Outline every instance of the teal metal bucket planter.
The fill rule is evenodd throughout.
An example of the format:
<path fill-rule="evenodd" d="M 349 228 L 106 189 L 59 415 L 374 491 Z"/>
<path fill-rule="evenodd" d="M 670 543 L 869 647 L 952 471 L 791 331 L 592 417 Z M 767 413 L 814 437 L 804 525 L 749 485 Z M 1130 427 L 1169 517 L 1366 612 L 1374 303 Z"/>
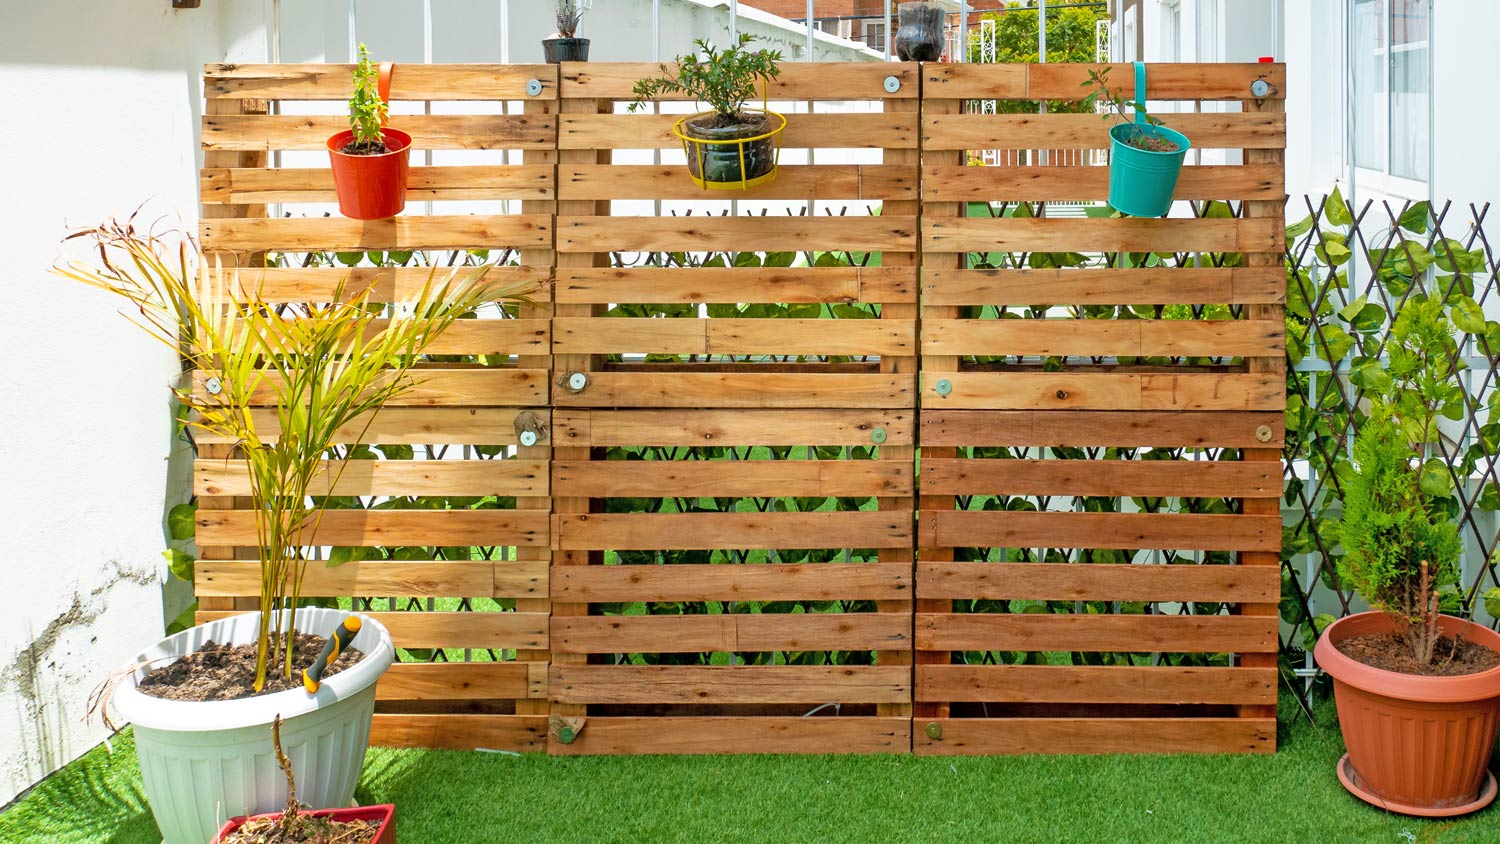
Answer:
<path fill-rule="evenodd" d="M 1161 217 L 1169 212 L 1182 164 L 1191 145 L 1189 139 L 1180 132 L 1147 121 L 1145 103 L 1147 92 L 1145 62 L 1134 62 L 1135 91 L 1134 95 L 1135 121 L 1110 128 L 1111 148 L 1108 203 L 1124 214 L 1137 217 Z M 1169 152 L 1143 149 L 1127 143 L 1125 139 L 1132 135 L 1152 136 L 1176 144 L 1177 149 Z"/>

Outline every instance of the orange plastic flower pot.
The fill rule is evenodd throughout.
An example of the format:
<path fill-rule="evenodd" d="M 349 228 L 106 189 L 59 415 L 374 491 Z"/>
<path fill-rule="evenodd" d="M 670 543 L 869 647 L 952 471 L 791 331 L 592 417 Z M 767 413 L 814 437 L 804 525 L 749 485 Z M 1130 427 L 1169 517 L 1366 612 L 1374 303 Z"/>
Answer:
<path fill-rule="evenodd" d="M 1500 667 L 1468 675 L 1439 677 L 1398 673 L 1367 665 L 1342 654 L 1336 644 L 1359 635 L 1391 632 L 1395 625 L 1385 613 L 1365 612 L 1341 619 L 1328 627 L 1314 649 L 1317 662 L 1334 680 L 1337 711 L 1348 754 L 1338 764 L 1339 779 L 1351 793 L 1370 804 L 1402 814 L 1431 817 L 1465 814 L 1486 806 L 1496 797 L 1496 779 L 1486 769 L 1495 744 L 1497 717 L 1500 713 Z M 1439 625 L 1442 636 L 1458 636 L 1500 651 L 1500 633 L 1452 616 L 1441 616 Z"/>
<path fill-rule="evenodd" d="M 350 155 L 340 151 L 353 139 L 353 130 L 345 130 L 330 137 L 327 143 L 340 213 L 353 219 L 372 220 L 393 217 L 405 208 L 411 141 L 410 134 L 391 128 L 383 128 L 382 135 L 390 152 L 378 155 Z"/>

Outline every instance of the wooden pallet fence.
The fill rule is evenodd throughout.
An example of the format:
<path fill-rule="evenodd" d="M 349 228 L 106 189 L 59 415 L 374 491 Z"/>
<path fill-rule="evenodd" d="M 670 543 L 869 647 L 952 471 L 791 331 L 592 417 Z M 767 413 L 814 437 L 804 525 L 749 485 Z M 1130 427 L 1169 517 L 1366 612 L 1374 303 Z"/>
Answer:
<path fill-rule="evenodd" d="M 327 512 L 315 541 L 354 561 L 310 565 L 303 593 L 367 611 L 390 629 L 400 660 L 380 682 L 372 740 L 383 745 L 538 750 L 545 748 L 549 638 L 551 272 L 555 191 L 557 69 L 546 66 L 398 66 L 393 82 L 393 124 L 414 135 L 408 208 L 392 221 L 358 221 L 323 214 L 334 197 L 323 141 L 344 124 L 350 65 L 213 65 L 206 69 L 201 241 L 206 249 L 238 257 L 244 294 L 292 308 L 373 287 L 372 302 L 409 299 L 450 266 L 473 267 L 493 281 L 533 285 L 529 303 L 489 309 L 447 331 L 414 375 L 418 386 L 373 418 L 362 451 L 328 463 L 328 481 L 317 490 L 353 505 Z M 259 588 L 246 470 L 227 444 L 207 442 L 195 463 L 195 494 L 199 496 L 197 588 L 202 620 L 247 608 Z M 446 102 L 441 114 L 408 114 L 424 102 Z M 540 95 L 525 90 L 532 79 L 543 84 Z M 269 410 L 260 415 L 266 431 L 274 427 Z M 520 444 L 527 431 L 538 436 L 533 445 Z"/>
<path fill-rule="evenodd" d="M 1227 100 L 1240 106 L 1222 112 L 1160 116 L 1192 137 L 1195 149 L 1244 149 L 1241 163 L 1186 166 L 1177 189 L 1177 213 L 1166 219 L 1060 217 L 1056 202 L 1105 200 L 1109 169 L 1070 163 L 1023 167 L 970 167 L 971 154 L 984 149 L 1099 149 L 1109 125 L 1093 114 L 982 114 L 964 107 L 967 100 L 1079 99 L 1087 68 L 1075 65 L 926 65 L 923 69 L 923 288 L 914 747 L 921 754 L 1270 751 L 1274 747 L 1283 390 L 1282 166 L 1281 65 L 1151 65 L 1150 100 Z M 1271 96 L 1252 100 L 1251 82 L 1268 80 Z M 1111 80 L 1130 79 L 1129 65 L 1113 67 Z"/>
<path fill-rule="evenodd" d="M 566 753 L 713 752 L 904 752 L 909 749 L 913 456 L 916 329 L 917 65 L 787 65 L 770 97 L 801 103 L 789 117 L 781 172 L 774 183 L 734 196 L 705 192 L 688 181 L 670 127 L 678 114 L 621 114 L 634 80 L 657 72 L 654 65 L 563 65 L 561 89 L 555 404 L 552 752 Z M 874 139 L 885 147 L 869 165 L 818 165 L 816 149 L 869 146 Z M 829 115 L 808 101 L 863 103 L 860 113 Z M 681 199 L 720 208 L 687 216 Z M 646 150 L 662 150 L 665 164 L 645 163 Z M 894 94 L 884 90 L 888 75 L 902 82 Z"/>

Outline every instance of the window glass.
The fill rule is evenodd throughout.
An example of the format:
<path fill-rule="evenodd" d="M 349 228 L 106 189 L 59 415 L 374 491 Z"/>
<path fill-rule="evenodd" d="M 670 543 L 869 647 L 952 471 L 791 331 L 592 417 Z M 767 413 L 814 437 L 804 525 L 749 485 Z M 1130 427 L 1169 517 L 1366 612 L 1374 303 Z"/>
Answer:
<path fill-rule="evenodd" d="M 1428 176 L 1430 120 L 1429 101 L 1428 16 L 1426 0 L 1393 0 L 1391 23 L 1391 54 L 1390 169 L 1393 175 L 1425 180 Z"/>

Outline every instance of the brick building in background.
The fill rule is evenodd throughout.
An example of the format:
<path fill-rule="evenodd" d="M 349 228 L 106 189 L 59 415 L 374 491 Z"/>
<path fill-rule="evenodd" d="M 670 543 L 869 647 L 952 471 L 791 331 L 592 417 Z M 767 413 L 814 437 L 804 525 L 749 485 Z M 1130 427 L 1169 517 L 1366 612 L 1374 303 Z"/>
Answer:
<path fill-rule="evenodd" d="M 860 42 L 875 50 L 885 50 L 887 33 L 895 30 L 896 9 L 901 0 L 891 0 L 890 22 L 884 20 L 886 0 L 815 0 L 813 16 L 817 29 L 828 34 Z M 804 22 L 807 16 L 807 0 L 740 0 L 741 5 L 756 8 L 795 22 Z M 968 0 L 971 27 L 977 26 L 980 14 L 1001 9 L 1018 0 Z M 950 9 L 948 24 L 950 28 L 959 26 L 961 0 L 935 0 Z M 1020 0 L 1024 4 L 1031 4 L 1036 0 Z"/>

